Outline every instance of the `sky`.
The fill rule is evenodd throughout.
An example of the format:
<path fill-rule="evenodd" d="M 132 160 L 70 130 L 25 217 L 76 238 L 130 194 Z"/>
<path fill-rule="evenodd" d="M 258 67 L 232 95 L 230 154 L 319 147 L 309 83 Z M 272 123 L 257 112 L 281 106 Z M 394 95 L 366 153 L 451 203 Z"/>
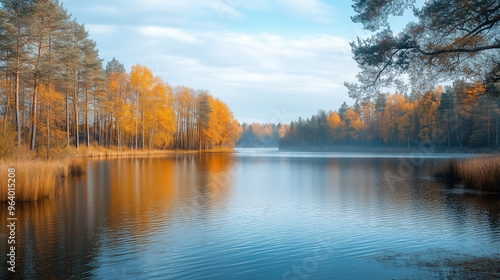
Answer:
<path fill-rule="evenodd" d="M 360 25 L 352 23 L 350 17 L 354 15 L 351 1 L 287 0 L 86 0 L 62 0 L 63 5 L 80 23 L 84 23 L 92 39 L 96 41 L 104 65 L 114 57 L 124 64 L 128 72 L 134 64 L 145 65 L 173 87 L 183 85 L 195 89 L 207 90 L 214 96 L 227 103 L 239 122 L 288 123 L 301 117 L 306 119 L 321 110 L 337 110 L 344 101 L 352 105 L 343 81 L 354 82 L 359 69 L 352 57 L 349 42 L 369 35 Z"/>

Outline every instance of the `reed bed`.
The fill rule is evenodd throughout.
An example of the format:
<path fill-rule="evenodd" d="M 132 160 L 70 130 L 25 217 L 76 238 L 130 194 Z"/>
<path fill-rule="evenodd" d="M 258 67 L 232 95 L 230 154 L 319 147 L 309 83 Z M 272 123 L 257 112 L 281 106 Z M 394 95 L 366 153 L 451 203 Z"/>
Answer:
<path fill-rule="evenodd" d="M 116 147 L 107 148 L 91 146 L 90 148 L 82 147 L 78 149 L 65 149 L 52 151 L 50 160 L 44 160 L 37 158 L 37 154 L 25 148 L 15 148 L 6 156 L 0 159 L 0 202 L 5 202 L 8 198 L 8 169 L 15 168 L 16 202 L 27 201 L 37 201 L 44 198 L 51 198 L 56 192 L 58 181 L 69 176 L 85 173 L 86 158 L 115 157 L 159 156 L 168 154 L 191 153 L 197 153 L 198 151 L 153 150 L 128 150 L 124 149 L 120 150 Z M 209 152 L 229 152 L 233 149 L 217 149 Z"/>
<path fill-rule="evenodd" d="M 234 152 L 234 148 L 230 147 L 214 147 L 214 148 L 207 150 L 203 150 L 203 152 L 208 153 L 232 153 Z"/>
<path fill-rule="evenodd" d="M 108 148 L 91 146 L 89 147 L 82 147 L 77 150 L 77 155 L 75 156 L 97 158 L 102 157 L 125 157 L 148 156 L 158 156 L 172 154 L 187 154 L 198 153 L 199 150 L 149 150 L 132 150 L 124 148 L 120 150 L 115 146 Z M 202 152 L 206 153 L 213 152 L 234 152 L 233 148 L 215 148 L 210 150 L 203 150 Z"/>
<path fill-rule="evenodd" d="M 500 192 L 500 157 L 499 153 L 494 155 L 485 155 L 472 158 L 462 159 L 451 159 L 443 162 L 433 170 L 433 175 L 442 178 L 454 184 L 461 183 L 467 188 L 480 191 L 495 192 Z"/>
<path fill-rule="evenodd" d="M 85 172 L 85 165 L 82 160 L 69 159 L 63 160 L 56 160 L 46 161 L 38 159 L 27 159 L 23 160 L 19 159 L 2 159 L 0 162 L 0 185 L 0 202 L 7 202 L 8 188 L 8 169 L 15 168 L 15 202 L 28 201 L 37 201 L 44 198 L 52 197 L 55 193 L 60 179 L 73 175 L 81 174 Z"/>

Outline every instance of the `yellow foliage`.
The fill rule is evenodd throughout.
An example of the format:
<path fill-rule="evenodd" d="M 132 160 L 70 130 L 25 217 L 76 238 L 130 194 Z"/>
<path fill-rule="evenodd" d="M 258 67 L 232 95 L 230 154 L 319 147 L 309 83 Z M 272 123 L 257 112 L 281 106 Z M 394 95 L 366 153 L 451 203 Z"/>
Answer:
<path fill-rule="evenodd" d="M 279 134 L 280 138 L 284 138 L 288 129 L 288 126 L 287 126 L 283 124 L 282 123 L 279 131 Z"/>
<path fill-rule="evenodd" d="M 327 122 L 328 132 L 331 137 L 335 140 L 339 140 L 342 139 L 342 132 L 345 125 L 345 123 L 341 120 L 339 115 L 335 112 L 330 112 L 327 116 Z"/>
<path fill-rule="evenodd" d="M 212 111 L 209 115 L 209 119 L 210 117 L 207 134 L 211 146 L 217 146 L 234 147 L 235 142 L 239 139 L 240 135 L 238 132 L 238 124 L 232 113 L 227 105 L 218 99 L 215 99 L 211 96 L 209 96 L 210 106 Z"/>

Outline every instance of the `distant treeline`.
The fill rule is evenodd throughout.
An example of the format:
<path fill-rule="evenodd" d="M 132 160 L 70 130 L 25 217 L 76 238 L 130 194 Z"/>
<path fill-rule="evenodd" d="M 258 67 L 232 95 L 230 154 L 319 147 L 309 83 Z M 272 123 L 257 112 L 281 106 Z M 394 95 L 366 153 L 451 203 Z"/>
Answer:
<path fill-rule="evenodd" d="M 352 107 L 344 103 L 339 110 L 327 112 L 322 111 L 308 119 L 300 119 L 292 123 L 280 143 L 280 148 L 305 147 L 329 147 L 345 145 L 354 146 L 365 146 L 411 148 L 420 145 L 430 144 L 441 148 L 498 148 L 500 143 L 500 102 L 499 97 L 492 94 L 485 94 L 485 86 L 480 83 L 467 83 L 459 80 L 451 86 L 439 87 L 432 91 L 407 95 L 398 93 L 392 94 L 380 94 L 374 100 L 358 101 Z"/>
<path fill-rule="evenodd" d="M 113 58 L 104 69 L 94 41 L 90 39 L 84 25 L 78 23 L 55 0 L 0 0 L 0 154 L 9 153 L 16 146 L 26 146 L 35 151 L 41 156 L 49 158 L 52 151 L 71 146 L 78 147 L 82 144 L 135 149 L 208 149 L 216 147 L 232 147 L 239 137 L 237 123 L 226 104 L 203 91 L 182 87 L 173 88 L 154 75 L 147 67 L 137 65 L 127 74 L 123 65 Z"/>
<path fill-rule="evenodd" d="M 285 136 L 287 126 L 283 124 L 263 124 L 253 123 L 249 125 L 244 123 L 239 126 L 240 139 L 236 144 L 236 146 L 241 147 L 278 147 L 280 139 Z"/>

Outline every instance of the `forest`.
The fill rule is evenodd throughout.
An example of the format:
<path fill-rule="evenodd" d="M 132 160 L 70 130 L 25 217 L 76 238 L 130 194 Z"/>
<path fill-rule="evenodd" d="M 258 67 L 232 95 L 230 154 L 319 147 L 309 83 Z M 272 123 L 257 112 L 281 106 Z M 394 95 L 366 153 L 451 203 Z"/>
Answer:
<path fill-rule="evenodd" d="M 479 148 L 489 150 L 498 149 L 499 145 L 500 46 L 499 41 L 500 1 L 453 1 L 437 0 L 421 3 L 411 0 L 353 0 L 353 8 L 356 13 L 351 19 L 372 35 L 358 38 L 350 44 L 353 57 L 360 69 L 356 77 L 357 82 L 345 82 L 349 95 L 356 103 L 351 107 L 344 103 L 338 111 L 320 111 L 317 115 L 291 123 L 286 135 L 279 143 L 282 148 L 309 146 L 321 147 L 342 145 L 408 148 L 429 145 L 446 149 L 462 149 Z M 399 33 L 391 30 L 391 19 L 402 16 L 406 12 L 413 12 L 413 17 Z"/>
<path fill-rule="evenodd" d="M 43 158 L 50 158 L 71 147 L 103 147 L 117 149 L 150 149 L 204 150 L 216 148 L 232 148 L 239 137 L 237 121 L 226 104 L 203 90 L 196 90 L 183 86 L 172 87 L 154 75 L 150 69 L 142 65 L 136 65 L 127 73 L 124 65 L 114 58 L 105 65 L 99 55 L 96 42 L 91 39 L 84 25 L 77 22 L 56 0 L 1 0 L 0 11 L 0 154 L 5 156 L 17 147 L 27 147 Z"/>
<path fill-rule="evenodd" d="M 240 139 L 236 142 L 236 146 L 241 147 L 278 147 L 280 139 L 284 137 L 287 129 L 288 125 L 283 124 L 279 123 L 279 124 L 270 123 L 262 124 L 256 123 L 248 124 L 244 123 L 239 125 L 239 129 Z"/>
<path fill-rule="evenodd" d="M 443 87 L 439 86 L 433 90 L 422 93 L 414 92 L 408 94 L 394 93 L 378 94 L 375 98 L 364 101 L 356 101 L 353 106 L 349 106 L 345 103 L 336 111 L 322 111 L 308 119 L 300 119 L 291 123 L 286 135 L 280 141 L 280 148 L 309 147 L 330 147 L 343 145 L 400 148 L 414 148 L 423 145 L 431 145 L 443 149 L 464 148 L 484 148 L 493 149 L 499 147 L 500 127 L 500 99 L 494 94 L 486 93 L 486 86 L 480 82 L 470 83 L 463 81 L 457 81 L 452 85 Z"/>

